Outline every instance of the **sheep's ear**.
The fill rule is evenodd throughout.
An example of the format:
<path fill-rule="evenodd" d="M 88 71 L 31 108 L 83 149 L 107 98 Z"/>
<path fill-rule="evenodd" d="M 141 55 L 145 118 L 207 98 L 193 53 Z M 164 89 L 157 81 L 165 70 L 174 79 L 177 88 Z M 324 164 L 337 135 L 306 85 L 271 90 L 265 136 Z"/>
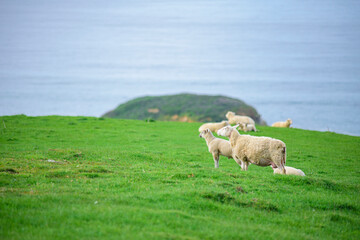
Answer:
<path fill-rule="evenodd" d="M 235 129 L 239 127 L 239 124 L 236 125 L 231 128 L 233 128 Z"/>

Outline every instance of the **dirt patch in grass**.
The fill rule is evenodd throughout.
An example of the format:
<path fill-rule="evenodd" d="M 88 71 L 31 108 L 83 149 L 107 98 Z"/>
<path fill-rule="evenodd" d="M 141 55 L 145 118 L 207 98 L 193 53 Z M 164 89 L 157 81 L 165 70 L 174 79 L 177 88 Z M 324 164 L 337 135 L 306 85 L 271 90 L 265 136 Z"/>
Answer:
<path fill-rule="evenodd" d="M 247 192 L 240 186 L 238 186 L 235 188 L 237 192 L 244 193 L 246 194 Z"/>
<path fill-rule="evenodd" d="M 243 178 L 245 177 L 237 174 L 236 175 L 234 174 L 228 174 L 228 176 L 229 176 L 236 179 Z"/>
<path fill-rule="evenodd" d="M 63 149 L 50 149 L 48 150 L 49 156 L 49 158 L 59 159 L 66 160 L 76 160 L 83 159 L 85 158 L 84 154 L 80 151 L 79 150 Z"/>

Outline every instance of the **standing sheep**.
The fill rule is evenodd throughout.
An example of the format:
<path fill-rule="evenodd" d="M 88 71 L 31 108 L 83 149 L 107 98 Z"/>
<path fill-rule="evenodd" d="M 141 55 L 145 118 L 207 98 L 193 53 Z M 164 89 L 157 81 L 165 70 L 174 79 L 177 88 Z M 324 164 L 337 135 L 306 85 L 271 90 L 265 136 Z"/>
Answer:
<path fill-rule="evenodd" d="M 239 126 L 237 125 L 233 127 L 229 126 L 224 127 L 216 132 L 220 136 L 224 136 L 229 138 L 232 149 L 232 155 L 235 161 L 241 166 L 242 170 L 247 170 L 250 163 L 260 166 L 269 166 L 271 165 L 273 169 L 278 168 L 280 169 L 282 174 L 286 174 L 285 166 L 286 160 L 286 147 L 285 143 L 279 140 L 268 137 L 259 137 L 247 135 L 240 135 L 236 128 Z"/>
<path fill-rule="evenodd" d="M 255 125 L 251 124 L 244 123 L 240 123 L 239 125 L 239 129 L 245 132 L 253 131 L 255 132 L 257 131 Z"/>
<path fill-rule="evenodd" d="M 200 138 L 204 138 L 208 147 L 209 152 L 212 154 L 214 162 L 215 162 L 215 168 L 219 168 L 219 155 L 226 156 L 224 157 L 232 158 L 232 149 L 229 142 L 223 139 L 218 138 L 214 137 L 212 133 L 209 129 L 206 129 L 201 132 L 199 136 Z"/>
<path fill-rule="evenodd" d="M 235 113 L 230 111 L 228 113 L 227 111 L 226 117 L 228 120 L 230 124 L 235 124 L 246 123 L 253 124 L 255 127 L 255 121 L 251 118 L 247 116 L 245 116 L 235 115 Z"/>
<path fill-rule="evenodd" d="M 302 170 L 287 166 L 285 166 L 286 171 L 286 175 L 292 175 L 305 176 L 305 174 Z M 281 174 L 281 173 L 280 169 L 276 168 L 277 169 L 272 169 L 274 170 L 274 174 Z"/>
<path fill-rule="evenodd" d="M 276 123 L 272 124 L 272 127 L 278 127 L 289 128 L 292 123 L 292 120 L 290 119 L 288 119 L 284 122 L 274 122 Z"/>
<path fill-rule="evenodd" d="M 199 131 L 200 132 L 201 132 L 206 129 L 210 129 L 211 132 L 215 132 L 225 126 L 228 126 L 229 124 L 229 122 L 227 121 L 223 121 L 219 123 L 206 123 L 200 126 Z"/>

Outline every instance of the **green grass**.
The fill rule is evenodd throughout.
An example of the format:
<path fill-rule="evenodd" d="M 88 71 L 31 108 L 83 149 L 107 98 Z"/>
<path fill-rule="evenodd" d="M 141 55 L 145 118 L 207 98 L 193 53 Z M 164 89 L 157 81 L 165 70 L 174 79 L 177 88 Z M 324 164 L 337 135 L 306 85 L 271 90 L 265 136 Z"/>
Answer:
<path fill-rule="evenodd" d="M 0 239 L 197 239 L 360 239 L 360 138 L 327 132 L 308 131 L 297 129 L 283 129 L 258 126 L 260 131 L 251 135 L 268 136 L 280 139 L 287 144 L 287 165 L 302 169 L 307 177 L 273 175 L 271 167 L 264 168 L 251 165 L 245 173 L 232 159 L 220 158 L 220 168 L 216 170 L 204 140 L 198 137 L 199 123 L 151 122 L 83 117 L 50 116 L 46 117 L 28 117 L 20 115 L 0 117 Z"/>

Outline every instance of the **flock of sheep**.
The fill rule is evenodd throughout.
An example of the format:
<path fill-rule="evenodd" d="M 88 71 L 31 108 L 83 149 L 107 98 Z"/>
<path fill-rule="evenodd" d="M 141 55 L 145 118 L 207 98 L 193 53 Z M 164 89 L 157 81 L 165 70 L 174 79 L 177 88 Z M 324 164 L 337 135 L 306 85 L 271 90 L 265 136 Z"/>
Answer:
<path fill-rule="evenodd" d="M 286 144 L 280 140 L 268 137 L 261 137 L 246 135 L 241 135 L 237 130 L 237 128 L 242 131 L 256 131 L 255 123 L 253 119 L 247 116 L 241 116 L 237 115 L 233 112 L 229 112 L 225 115 L 228 121 L 223 121 L 219 123 L 206 123 L 199 127 L 200 137 L 205 139 L 209 151 L 212 155 L 215 163 L 215 168 L 219 168 L 219 156 L 221 155 L 229 158 L 233 158 L 241 167 L 245 172 L 250 164 L 261 166 L 271 166 L 275 173 L 281 174 L 305 176 L 304 172 L 299 169 L 285 166 L 286 160 Z M 289 119 L 284 122 L 277 122 L 272 125 L 274 127 L 289 127 L 293 122 Z M 223 136 L 229 138 L 229 141 L 215 137 L 212 132 L 216 132 L 219 136 Z M 235 126 L 231 126 L 231 124 L 235 124 Z"/>

